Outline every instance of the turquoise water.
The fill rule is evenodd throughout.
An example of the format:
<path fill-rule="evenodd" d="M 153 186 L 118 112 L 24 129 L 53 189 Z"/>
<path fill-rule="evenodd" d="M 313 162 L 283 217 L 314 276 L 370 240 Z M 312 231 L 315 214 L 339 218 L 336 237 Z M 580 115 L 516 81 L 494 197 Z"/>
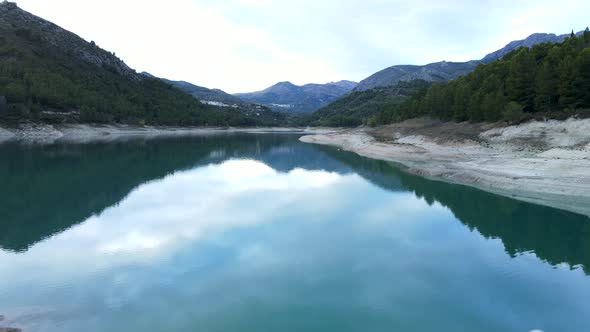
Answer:
<path fill-rule="evenodd" d="M 0 315 L 6 316 L 0 325 L 21 328 L 25 331 L 512 331 L 590 331 L 590 217 L 512 200 L 470 188 L 431 181 L 403 173 L 390 163 L 366 159 L 336 149 L 299 143 L 296 135 L 229 135 L 92 144 L 0 145 Z"/>

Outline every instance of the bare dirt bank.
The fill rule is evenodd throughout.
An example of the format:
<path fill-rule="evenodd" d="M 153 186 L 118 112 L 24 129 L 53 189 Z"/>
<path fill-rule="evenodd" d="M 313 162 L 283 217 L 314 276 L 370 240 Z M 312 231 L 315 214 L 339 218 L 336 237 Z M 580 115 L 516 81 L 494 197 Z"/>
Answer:
<path fill-rule="evenodd" d="M 531 122 L 516 126 L 503 126 L 491 124 L 445 123 L 430 119 L 414 119 L 399 124 L 374 128 L 362 128 L 301 137 L 303 142 L 336 146 L 363 156 L 399 163 L 406 167 L 408 171 L 429 178 L 468 185 L 521 200 L 568 210 L 590 216 L 590 119 L 561 121 Z"/>

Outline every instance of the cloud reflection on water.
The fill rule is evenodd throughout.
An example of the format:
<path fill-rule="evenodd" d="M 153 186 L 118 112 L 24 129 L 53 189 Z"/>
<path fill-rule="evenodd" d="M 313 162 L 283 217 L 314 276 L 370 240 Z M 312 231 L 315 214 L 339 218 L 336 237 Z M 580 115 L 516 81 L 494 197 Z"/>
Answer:
<path fill-rule="evenodd" d="M 176 173 L 159 180 L 149 182 L 137 188 L 118 204 L 66 231 L 37 244 L 27 252 L 19 255 L 0 251 L 3 261 L 14 260 L 15 264 L 21 265 L 27 260 L 58 271 L 67 266 L 78 266 L 77 272 L 82 272 L 89 262 L 97 268 L 104 268 L 117 262 L 142 261 L 164 256 L 188 243 L 204 239 L 214 241 L 217 235 L 233 229 L 275 222 L 297 215 L 303 218 L 321 221 L 322 217 L 348 206 L 368 203 L 362 199 L 372 195 L 363 195 L 361 191 L 378 189 L 366 186 L 366 182 L 357 175 L 344 175 L 330 172 L 295 169 L 287 173 L 281 173 L 260 162 L 252 160 L 230 160 L 222 163 Z M 374 202 L 364 209 L 355 212 L 368 221 L 383 221 L 393 215 L 381 209 L 423 212 L 427 204 L 406 192 L 403 199 L 397 199 L 387 206 Z M 10 268 L 7 273 L 15 273 L 15 268 Z"/>

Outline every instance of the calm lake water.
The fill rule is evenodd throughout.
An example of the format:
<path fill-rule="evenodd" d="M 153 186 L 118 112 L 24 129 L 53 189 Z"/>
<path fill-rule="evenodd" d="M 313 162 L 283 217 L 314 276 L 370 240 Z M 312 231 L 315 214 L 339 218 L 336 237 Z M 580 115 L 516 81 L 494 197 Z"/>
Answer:
<path fill-rule="evenodd" d="M 208 331 L 430 331 L 525 332 L 537 329 L 547 332 L 590 332 L 590 217 L 516 201 L 466 187 L 436 182 L 405 174 L 389 163 L 362 158 L 336 149 L 299 143 L 296 135 L 262 135 L 231 135 L 89 144 L 62 144 L 42 146 L 0 145 L 0 315 L 6 316 L 0 326 L 20 327 L 27 331 Z"/>

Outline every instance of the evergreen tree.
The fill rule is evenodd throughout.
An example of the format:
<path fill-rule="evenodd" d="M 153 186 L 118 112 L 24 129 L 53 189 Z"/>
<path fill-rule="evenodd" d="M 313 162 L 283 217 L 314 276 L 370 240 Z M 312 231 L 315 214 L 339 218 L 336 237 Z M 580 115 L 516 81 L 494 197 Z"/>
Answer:
<path fill-rule="evenodd" d="M 530 49 L 526 48 L 522 48 L 511 58 L 509 76 L 506 83 L 507 88 L 506 92 L 510 99 L 519 103 L 522 105 L 525 111 L 534 111 L 534 94 L 535 90 L 534 86 L 535 70 L 535 60 Z"/>

